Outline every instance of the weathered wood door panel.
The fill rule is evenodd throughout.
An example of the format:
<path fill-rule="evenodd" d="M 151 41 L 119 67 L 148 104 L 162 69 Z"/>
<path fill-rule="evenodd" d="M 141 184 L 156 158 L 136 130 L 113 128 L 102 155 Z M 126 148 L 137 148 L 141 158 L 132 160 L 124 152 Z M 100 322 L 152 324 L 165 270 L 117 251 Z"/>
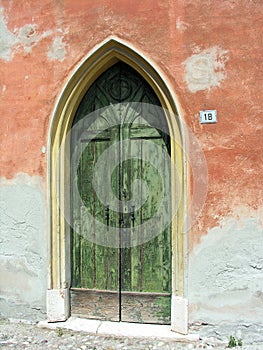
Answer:
<path fill-rule="evenodd" d="M 143 243 L 143 232 L 140 233 L 140 226 L 149 231 L 154 229 L 150 223 L 152 217 L 157 214 L 162 198 L 164 185 L 170 186 L 169 165 L 165 159 L 159 159 L 160 168 L 156 169 L 149 160 L 154 156 L 145 141 L 152 142 L 169 153 L 169 139 L 151 124 L 151 120 L 155 126 L 159 121 L 153 120 L 156 116 L 146 107 L 141 108 L 139 115 L 135 116 L 134 111 L 128 104 L 117 112 L 113 109 L 94 120 L 85 117 L 86 114 L 113 103 L 123 102 L 148 102 L 156 105 L 160 104 L 156 96 L 149 86 L 134 70 L 122 63 L 118 63 L 103 74 L 91 87 L 81 103 L 74 122 L 79 125 L 72 134 L 72 150 L 81 155 L 78 164 L 77 171 L 72 170 L 72 216 L 73 220 L 72 243 L 72 283 L 71 288 L 72 314 L 106 320 L 157 323 L 170 323 L 171 271 L 171 230 L 169 226 L 148 242 Z M 102 173 L 96 174 L 97 182 L 104 193 L 102 202 L 94 188 L 93 178 L 97 162 L 102 159 L 102 155 L 110 146 L 111 154 L 104 162 Z M 120 244 L 114 248 L 107 246 L 106 240 L 103 245 L 96 244 L 96 239 L 101 235 L 107 238 L 107 226 L 116 228 L 116 240 Z M 136 229 L 142 240 L 141 244 L 133 246 L 131 234 Z M 110 190 L 119 201 L 120 205 L 119 210 L 113 205 Z M 113 172 L 109 171 L 109 162 L 116 165 Z M 161 222 L 166 213 L 157 218 Z M 106 127 L 111 124 L 115 121 L 116 126 Z M 98 221 L 104 223 L 104 226 L 98 225 Z M 110 189 L 106 184 L 110 184 Z"/>
<path fill-rule="evenodd" d="M 171 253 L 170 228 L 169 227 L 148 242 L 129 248 L 122 249 L 121 258 L 121 315 L 123 321 L 158 323 L 169 323 L 170 319 L 171 262 L 170 251 Z M 135 119 L 134 123 L 125 133 L 129 138 L 129 146 L 126 151 L 131 153 L 124 157 L 129 160 L 123 162 L 122 169 L 122 186 L 127 193 L 126 198 L 122 198 L 124 208 L 127 211 L 125 223 L 125 227 L 133 228 L 140 227 L 151 219 L 155 215 L 162 200 L 163 190 L 163 184 L 169 184 L 169 179 L 163 180 L 169 173 L 165 159 L 160 159 L 159 163 L 163 164 L 161 169 L 156 169 L 153 164 L 149 161 L 153 157 L 151 153 L 152 149 L 148 146 L 148 142 L 154 143 L 160 147 L 166 148 L 165 143 L 159 132 L 155 129 L 141 124 L 137 124 Z M 146 230 L 155 230 L 149 224 Z M 126 207 L 126 202 L 130 203 L 131 208 Z M 131 158 L 134 154 L 139 156 L 136 158 Z M 157 219 L 162 221 L 162 215 Z M 139 231 L 143 240 L 142 232 Z M 153 156 L 157 157 L 158 153 Z"/>
<path fill-rule="evenodd" d="M 84 130 L 79 136 L 80 157 L 77 171 L 75 174 L 75 190 L 73 190 L 73 217 L 79 219 L 74 219 L 74 224 L 80 226 L 74 230 L 72 237 L 72 310 L 75 314 L 100 319 L 118 321 L 120 312 L 119 307 L 119 249 L 107 247 L 107 241 L 104 246 L 96 244 L 97 236 L 104 235 L 97 221 L 113 226 L 118 226 L 119 214 L 109 209 L 107 205 L 99 200 L 93 185 L 93 177 L 94 167 L 101 155 L 107 148 L 111 146 L 116 136 L 115 130 L 109 130 L 101 132 L 97 131 L 96 138 L 92 138 L 94 135 L 94 129 L 90 132 Z M 112 175 L 112 188 L 116 195 L 118 195 L 118 173 Z M 102 187 L 106 183 L 107 171 L 100 173 L 100 181 Z M 115 155 L 114 151 L 111 155 L 113 158 L 118 156 L 118 149 Z M 105 195 L 107 201 L 107 188 L 105 188 Z"/>

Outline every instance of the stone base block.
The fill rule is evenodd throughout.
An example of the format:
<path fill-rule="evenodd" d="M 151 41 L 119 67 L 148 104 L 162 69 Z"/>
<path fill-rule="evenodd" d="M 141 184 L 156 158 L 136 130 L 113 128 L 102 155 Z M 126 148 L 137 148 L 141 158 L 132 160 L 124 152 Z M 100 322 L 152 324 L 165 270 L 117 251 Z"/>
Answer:
<path fill-rule="evenodd" d="M 66 321 L 68 318 L 70 314 L 69 291 L 69 289 L 53 289 L 47 291 L 47 318 L 48 322 L 53 322 Z"/>
<path fill-rule="evenodd" d="M 172 332 L 173 331 L 184 335 L 188 334 L 188 300 L 184 298 L 176 296 L 172 296 L 171 325 Z"/>

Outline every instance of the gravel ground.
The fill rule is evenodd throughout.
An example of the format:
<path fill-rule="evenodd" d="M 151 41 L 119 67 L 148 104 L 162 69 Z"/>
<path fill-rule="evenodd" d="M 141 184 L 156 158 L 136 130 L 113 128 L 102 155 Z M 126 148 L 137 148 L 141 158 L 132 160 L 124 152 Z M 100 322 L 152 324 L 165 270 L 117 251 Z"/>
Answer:
<path fill-rule="evenodd" d="M 4 320 L 0 320 L 0 350 L 9 349 L 56 349 L 91 350 L 115 350 L 119 349 L 144 350 L 169 350 L 192 349 L 225 349 L 228 343 L 221 341 L 217 338 L 211 336 L 205 337 L 194 343 L 189 343 L 169 341 L 157 339 L 133 338 L 129 338 L 102 336 L 80 332 L 72 331 L 59 328 L 54 330 L 45 328 L 41 328 L 36 324 L 21 322 L 11 322 Z M 245 345 L 241 347 L 236 347 L 236 349 L 263 350 L 263 343 Z M 211 334 L 213 333 L 211 329 Z"/>

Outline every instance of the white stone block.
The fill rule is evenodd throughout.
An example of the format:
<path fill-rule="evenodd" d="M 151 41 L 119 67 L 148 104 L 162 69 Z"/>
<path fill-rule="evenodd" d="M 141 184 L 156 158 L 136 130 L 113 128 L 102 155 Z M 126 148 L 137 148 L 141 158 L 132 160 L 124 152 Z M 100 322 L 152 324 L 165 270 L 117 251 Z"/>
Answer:
<path fill-rule="evenodd" d="M 176 296 L 172 296 L 172 302 L 171 323 L 171 327 L 172 331 L 183 334 L 188 334 L 188 300 L 184 298 Z"/>
<path fill-rule="evenodd" d="M 68 319 L 70 311 L 69 294 L 69 289 L 52 289 L 47 291 L 47 316 L 48 322 L 55 322 L 64 321 Z"/>

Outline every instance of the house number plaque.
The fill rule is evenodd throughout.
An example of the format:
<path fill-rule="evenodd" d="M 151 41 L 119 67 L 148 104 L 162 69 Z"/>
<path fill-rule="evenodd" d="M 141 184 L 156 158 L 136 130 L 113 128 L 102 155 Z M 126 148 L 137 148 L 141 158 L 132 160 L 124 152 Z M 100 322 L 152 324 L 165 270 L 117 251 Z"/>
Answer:
<path fill-rule="evenodd" d="M 217 117 L 216 110 L 203 110 L 205 111 L 200 111 L 200 122 L 201 124 L 216 123 L 217 121 Z"/>

